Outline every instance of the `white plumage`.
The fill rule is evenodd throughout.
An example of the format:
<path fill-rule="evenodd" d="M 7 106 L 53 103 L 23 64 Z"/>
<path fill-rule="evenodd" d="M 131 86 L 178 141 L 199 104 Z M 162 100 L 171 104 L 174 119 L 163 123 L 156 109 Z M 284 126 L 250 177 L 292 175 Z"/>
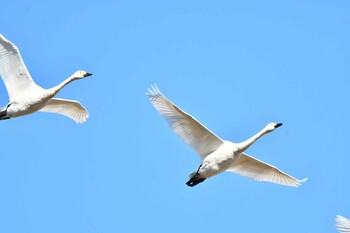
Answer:
<path fill-rule="evenodd" d="M 259 181 L 266 181 L 284 185 L 297 187 L 302 182 L 307 179 L 299 180 L 281 171 L 275 167 L 250 156 L 243 152 L 258 139 L 265 134 L 271 132 L 278 127 L 282 125 L 281 123 L 269 123 L 265 128 L 249 139 L 240 143 L 233 143 L 229 141 L 223 140 L 216 135 L 204 126 L 193 117 L 187 113 L 183 111 L 164 96 L 154 84 L 147 94 L 150 100 L 158 112 L 165 118 L 169 125 L 181 139 L 195 150 L 201 158 L 202 162 L 198 170 L 190 175 L 190 179 L 186 185 L 193 186 L 203 181 L 207 178 L 211 177 L 225 171 L 229 171 Z"/>
<path fill-rule="evenodd" d="M 18 49 L 16 46 L 1 35 L 0 36 L 0 73 L 6 87 L 9 97 L 10 102 L 6 107 L 0 110 L 0 120 L 12 118 L 30 114 L 37 111 L 50 112 L 61 114 L 71 118 L 78 123 L 84 123 L 88 117 L 88 112 L 79 102 L 71 100 L 53 98 L 61 89 L 69 83 L 75 80 L 84 78 L 92 74 L 80 70 L 74 73 L 73 75 L 57 86 L 49 89 L 44 89 L 37 85 L 32 79 L 22 59 Z"/>
<path fill-rule="evenodd" d="M 348 219 L 342 216 L 338 215 L 336 217 L 336 227 L 339 232 L 344 233 L 350 233 L 350 219 Z"/>

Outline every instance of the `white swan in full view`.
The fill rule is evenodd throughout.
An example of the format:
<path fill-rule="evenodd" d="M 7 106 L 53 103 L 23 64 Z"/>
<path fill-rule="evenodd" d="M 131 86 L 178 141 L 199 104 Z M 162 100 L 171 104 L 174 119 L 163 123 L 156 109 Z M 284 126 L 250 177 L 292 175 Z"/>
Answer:
<path fill-rule="evenodd" d="M 266 181 L 284 185 L 297 187 L 302 182 L 307 179 L 299 180 L 281 171 L 275 167 L 263 162 L 248 155 L 244 151 L 257 140 L 264 135 L 271 132 L 283 124 L 279 123 L 269 123 L 265 128 L 249 139 L 240 143 L 234 143 L 221 139 L 190 115 L 183 111 L 164 96 L 154 84 L 147 94 L 150 100 L 158 112 L 165 118 L 169 125 L 181 139 L 195 150 L 201 158 L 202 162 L 197 171 L 192 173 L 189 180 L 186 184 L 192 187 L 203 181 L 224 171 L 232 172 L 259 181 Z"/>
<path fill-rule="evenodd" d="M 48 89 L 44 89 L 36 84 L 32 79 L 22 59 L 18 49 L 14 44 L 9 41 L 0 34 L 0 74 L 6 87 L 10 101 L 5 108 L 0 110 L 0 120 L 8 119 L 25 115 L 38 111 L 56 113 L 64 115 L 73 119 L 78 123 L 84 123 L 88 117 L 88 112 L 79 102 L 65 99 L 53 98 L 61 89 L 69 83 L 75 80 L 84 78 L 92 74 L 79 70 L 63 82 L 55 87 Z"/>
<path fill-rule="evenodd" d="M 350 233 L 350 219 L 348 219 L 342 216 L 338 215 L 336 217 L 336 227 L 339 232 L 344 233 Z"/>

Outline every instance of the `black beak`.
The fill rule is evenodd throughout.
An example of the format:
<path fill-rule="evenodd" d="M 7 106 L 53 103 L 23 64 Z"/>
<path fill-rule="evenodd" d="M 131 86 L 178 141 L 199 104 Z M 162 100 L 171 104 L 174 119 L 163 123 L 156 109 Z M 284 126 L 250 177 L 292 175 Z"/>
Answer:
<path fill-rule="evenodd" d="M 282 123 L 276 123 L 275 128 L 277 128 L 283 125 Z"/>
<path fill-rule="evenodd" d="M 85 77 L 90 76 L 93 74 L 89 73 L 86 72 L 85 76 L 84 74 Z"/>

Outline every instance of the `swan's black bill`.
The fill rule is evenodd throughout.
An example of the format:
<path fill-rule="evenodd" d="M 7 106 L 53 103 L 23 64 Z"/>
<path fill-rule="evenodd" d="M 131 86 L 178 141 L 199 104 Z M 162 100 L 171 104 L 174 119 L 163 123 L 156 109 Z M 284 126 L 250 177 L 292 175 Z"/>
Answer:
<path fill-rule="evenodd" d="M 275 128 L 277 128 L 283 125 L 282 123 L 276 123 Z"/>
<path fill-rule="evenodd" d="M 85 72 L 87 73 L 83 76 L 85 77 L 93 75 L 90 73 Z"/>

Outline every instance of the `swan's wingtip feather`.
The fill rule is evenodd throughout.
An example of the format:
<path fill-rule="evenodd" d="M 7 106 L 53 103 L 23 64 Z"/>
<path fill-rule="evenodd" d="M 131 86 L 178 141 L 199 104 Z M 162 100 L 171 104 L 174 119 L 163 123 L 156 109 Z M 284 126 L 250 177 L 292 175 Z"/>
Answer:
<path fill-rule="evenodd" d="M 339 232 L 350 232 L 350 219 L 348 219 L 340 215 L 336 215 L 335 222 L 336 227 Z"/>
<path fill-rule="evenodd" d="M 155 91 L 160 94 L 161 94 L 160 90 L 156 84 L 154 83 L 152 86 Z"/>
<path fill-rule="evenodd" d="M 306 182 L 308 179 L 309 178 L 304 178 L 304 179 L 299 182 L 301 183 Z"/>
<path fill-rule="evenodd" d="M 297 188 L 299 188 L 302 184 L 303 183 L 307 181 L 308 179 L 309 178 L 305 178 L 301 180 L 297 180 L 299 181 L 294 185 L 293 186 Z"/>
<path fill-rule="evenodd" d="M 150 98 L 148 99 L 152 100 L 158 97 L 159 96 L 163 95 L 162 94 L 156 84 L 152 84 L 151 87 L 152 88 L 148 88 L 148 92 L 145 94 Z"/>
<path fill-rule="evenodd" d="M 79 124 L 83 124 L 88 120 L 84 119 L 80 119 L 82 120 L 77 120 L 76 123 Z"/>
<path fill-rule="evenodd" d="M 85 115 L 87 116 L 83 116 L 78 119 L 75 119 L 75 122 L 78 124 L 82 124 L 86 122 L 89 117 L 89 114 Z"/>

